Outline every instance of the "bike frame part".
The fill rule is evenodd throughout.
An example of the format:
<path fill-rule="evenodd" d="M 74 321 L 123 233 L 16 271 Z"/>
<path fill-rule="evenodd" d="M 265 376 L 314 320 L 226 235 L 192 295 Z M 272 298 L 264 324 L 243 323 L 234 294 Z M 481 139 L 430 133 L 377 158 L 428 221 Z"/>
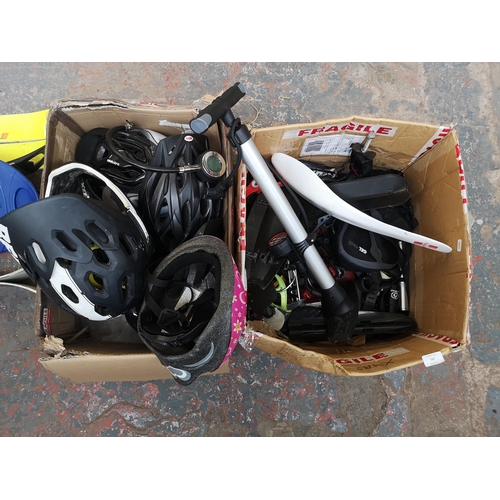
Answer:
<path fill-rule="evenodd" d="M 283 192 L 268 167 L 265 161 L 255 145 L 252 139 L 241 145 L 243 160 L 245 164 L 272 208 L 281 222 L 291 241 L 300 248 L 304 248 L 302 254 L 308 268 L 318 283 L 320 287 L 324 290 L 328 289 L 335 285 L 335 281 L 325 264 L 315 246 L 307 243 L 308 235 Z"/>
<path fill-rule="evenodd" d="M 309 240 L 307 233 L 271 172 L 267 164 L 255 145 L 248 129 L 236 119 L 231 109 L 246 93 L 244 86 L 240 83 L 236 83 L 200 112 L 190 123 L 191 130 L 198 133 L 203 133 L 219 119 L 235 133 L 228 138 L 232 145 L 240 150 L 242 159 L 262 191 L 267 200 L 286 230 L 299 255 L 305 262 L 308 268 L 322 290 L 321 295 L 322 307 L 328 330 L 328 336 L 332 342 L 344 342 L 350 339 L 355 326 L 358 312 L 356 304 L 348 297 L 342 286 L 337 284 L 316 248 Z"/>
<path fill-rule="evenodd" d="M 253 141 L 249 133 L 241 135 L 246 139 L 241 145 L 242 157 L 248 169 L 280 221 L 299 254 L 305 262 L 308 269 L 316 280 L 321 289 L 321 298 L 323 315 L 326 321 L 328 332 L 328 338 L 333 342 L 347 342 L 351 337 L 356 323 L 358 311 L 356 305 L 347 295 L 342 286 L 337 284 L 314 244 L 308 241 L 308 235 L 285 195 Z"/>

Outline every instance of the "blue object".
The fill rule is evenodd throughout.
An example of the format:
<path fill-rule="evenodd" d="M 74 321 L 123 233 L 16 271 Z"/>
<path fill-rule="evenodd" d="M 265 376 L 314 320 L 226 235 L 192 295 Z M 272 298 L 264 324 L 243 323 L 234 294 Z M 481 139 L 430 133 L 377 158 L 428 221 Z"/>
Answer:
<path fill-rule="evenodd" d="M 0 218 L 17 208 L 32 202 L 38 200 L 39 196 L 37 190 L 27 178 L 12 166 L 0 160 Z M 0 252 L 7 252 L 6 247 L 0 243 Z"/>

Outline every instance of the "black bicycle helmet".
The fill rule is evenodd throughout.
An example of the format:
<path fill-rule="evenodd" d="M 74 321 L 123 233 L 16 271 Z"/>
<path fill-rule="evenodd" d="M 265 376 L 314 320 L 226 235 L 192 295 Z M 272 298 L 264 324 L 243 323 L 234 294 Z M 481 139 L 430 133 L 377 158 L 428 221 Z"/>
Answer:
<path fill-rule="evenodd" d="M 181 385 L 189 385 L 201 374 L 214 371 L 228 358 L 234 349 L 245 325 L 246 305 L 246 295 L 239 272 L 226 245 L 217 237 L 201 235 L 187 241 L 172 251 L 148 276 L 144 300 L 138 314 L 137 323 L 138 334 L 145 344 L 169 370 L 176 381 Z"/>
<path fill-rule="evenodd" d="M 152 162 L 152 167 L 163 167 L 170 170 L 179 169 L 179 171 L 167 172 L 147 171 L 139 193 L 139 212 L 157 247 L 170 252 L 180 244 L 193 236 L 203 224 L 209 220 L 221 216 L 222 200 L 209 198 L 206 191 L 214 184 L 218 183 L 225 171 L 225 165 L 220 155 L 209 151 L 208 139 L 203 135 L 187 133 L 169 137 L 160 142 Z M 217 155 L 209 157 L 208 166 L 205 170 L 198 168 L 200 157 L 207 153 Z M 190 165 L 198 165 L 192 171 L 188 170 Z"/>
<path fill-rule="evenodd" d="M 120 315 L 138 304 L 143 296 L 143 277 L 150 258 L 150 247 L 147 232 L 125 195 L 103 176 L 89 167 L 79 164 L 69 164 L 51 172 L 47 185 L 47 197 L 19 208 L 1 219 L 0 238 L 7 242 L 9 251 L 15 256 L 33 281 L 39 285 L 49 298 L 66 310 L 91 320 L 99 321 Z"/>
<path fill-rule="evenodd" d="M 157 145 L 166 135 L 147 129 L 116 127 L 114 129 L 100 128 L 93 129 L 83 135 L 78 143 L 75 153 L 75 161 L 92 166 L 108 178 L 125 193 L 138 189 L 144 177 L 144 170 L 139 166 L 140 162 L 146 166 L 153 158 Z"/>

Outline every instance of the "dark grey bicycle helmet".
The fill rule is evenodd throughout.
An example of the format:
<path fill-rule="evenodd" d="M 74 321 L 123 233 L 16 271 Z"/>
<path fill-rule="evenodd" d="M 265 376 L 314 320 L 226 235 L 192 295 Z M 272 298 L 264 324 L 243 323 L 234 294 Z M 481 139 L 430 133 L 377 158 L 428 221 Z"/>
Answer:
<path fill-rule="evenodd" d="M 215 371 L 232 353 L 245 326 L 246 306 L 246 295 L 239 272 L 226 245 L 217 237 L 201 235 L 187 241 L 176 248 L 148 275 L 145 296 L 137 317 L 137 328 L 139 336 L 146 345 L 170 371 L 176 382 L 182 385 L 190 385 L 200 374 Z"/>
<path fill-rule="evenodd" d="M 220 170 L 214 169 L 213 182 L 209 177 L 200 175 L 200 170 L 187 171 L 181 172 L 182 168 L 191 165 L 195 165 L 201 156 L 209 151 L 209 145 L 208 140 L 205 136 L 197 134 L 182 134 L 169 137 L 159 143 L 152 165 L 154 167 L 163 167 L 170 170 L 179 168 L 178 172 L 164 172 L 147 171 L 139 192 L 139 213 L 156 245 L 164 251 L 170 252 L 184 241 L 194 236 L 198 229 L 209 220 L 220 217 L 222 206 L 222 200 L 212 199 L 206 195 L 206 190 L 212 185 L 220 180 Z M 215 160 L 215 164 L 219 166 L 222 162 Z"/>
<path fill-rule="evenodd" d="M 150 249 L 147 232 L 124 194 L 99 173 L 84 165 L 70 164 L 54 171 L 49 177 L 47 187 L 48 197 L 19 208 L 1 219 L 0 238 L 7 242 L 9 251 L 15 256 L 34 282 L 56 303 L 66 310 L 89 319 L 99 321 L 120 315 L 138 304 L 143 296 L 144 271 L 149 263 Z"/>

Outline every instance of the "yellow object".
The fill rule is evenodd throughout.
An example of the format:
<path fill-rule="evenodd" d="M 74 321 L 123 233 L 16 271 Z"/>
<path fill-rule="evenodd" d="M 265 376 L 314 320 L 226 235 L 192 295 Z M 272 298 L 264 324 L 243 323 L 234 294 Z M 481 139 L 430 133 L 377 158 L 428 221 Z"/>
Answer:
<path fill-rule="evenodd" d="M 45 145 L 46 135 L 46 122 L 49 109 L 30 113 L 26 113 L 6 115 L 0 115 L 0 160 L 7 163 L 28 154 Z"/>
<path fill-rule="evenodd" d="M 103 286 L 103 284 L 102 279 L 92 273 L 91 273 L 88 278 L 90 283 L 95 287 L 93 288 L 99 289 L 97 290 L 102 290 Z"/>

